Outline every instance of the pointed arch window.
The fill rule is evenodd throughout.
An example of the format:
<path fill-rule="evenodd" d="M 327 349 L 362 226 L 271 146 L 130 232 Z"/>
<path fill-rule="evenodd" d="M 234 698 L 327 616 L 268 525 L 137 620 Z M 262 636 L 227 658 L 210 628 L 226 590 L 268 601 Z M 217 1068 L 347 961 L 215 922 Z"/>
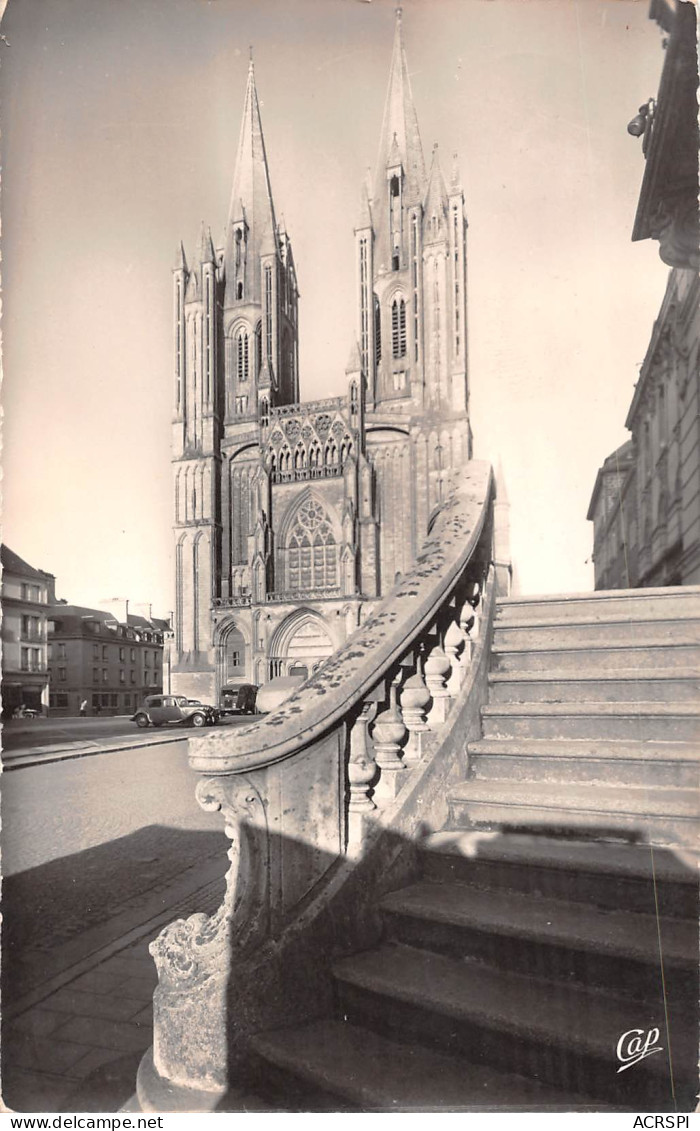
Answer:
<path fill-rule="evenodd" d="M 328 514 L 320 503 L 313 499 L 308 499 L 299 509 L 287 540 L 288 574 L 289 589 L 293 591 L 336 588 L 337 584 L 337 546 Z"/>
<path fill-rule="evenodd" d="M 247 383 L 249 376 L 249 337 L 246 331 L 242 329 L 237 332 L 235 349 L 236 359 L 236 368 L 237 378 L 239 383 Z"/>
<path fill-rule="evenodd" d="M 394 359 L 403 358 L 406 353 L 406 306 L 404 298 L 395 298 L 392 304 L 392 354 Z"/>
<path fill-rule="evenodd" d="M 374 325 L 375 347 L 375 361 L 380 362 L 382 354 L 381 343 L 381 309 L 379 300 L 376 294 L 373 296 L 374 308 Z"/>

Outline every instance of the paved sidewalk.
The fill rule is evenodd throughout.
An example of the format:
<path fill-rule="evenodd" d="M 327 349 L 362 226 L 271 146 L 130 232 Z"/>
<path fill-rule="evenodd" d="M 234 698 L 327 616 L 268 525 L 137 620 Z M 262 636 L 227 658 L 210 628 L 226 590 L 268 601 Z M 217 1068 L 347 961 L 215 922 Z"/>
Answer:
<path fill-rule="evenodd" d="M 200 911 L 212 913 L 220 904 L 223 895 L 226 858 L 203 862 L 203 866 L 154 894 L 147 905 L 141 898 L 122 908 L 118 919 L 102 926 L 102 937 L 88 931 L 51 953 L 51 966 L 37 971 L 33 987 L 3 1012 L 3 1053 L 2 1096 L 5 1106 L 20 1112 L 118 1111 L 134 1092 L 138 1062 L 152 1041 L 152 995 L 157 981 L 155 967 L 147 946 L 167 922 Z"/>

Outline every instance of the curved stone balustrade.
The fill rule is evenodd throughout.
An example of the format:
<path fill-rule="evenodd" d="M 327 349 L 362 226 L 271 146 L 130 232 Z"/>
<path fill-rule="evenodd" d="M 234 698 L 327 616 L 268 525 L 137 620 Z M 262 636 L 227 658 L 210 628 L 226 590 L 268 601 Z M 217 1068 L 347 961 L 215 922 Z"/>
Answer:
<path fill-rule="evenodd" d="M 213 731 L 190 740 L 189 753 L 191 768 L 206 774 L 236 774 L 287 759 L 345 718 L 399 661 L 435 620 L 476 553 L 490 510 L 494 486 L 490 464 L 478 460 L 467 463 L 464 477 L 438 513 L 429 536 L 413 567 L 402 577 L 367 620 L 310 680 L 275 711 L 244 728 L 237 729 L 234 737 L 225 731 Z M 450 671 L 446 656 L 440 671 Z M 434 686 L 438 690 L 436 672 Z"/>
<path fill-rule="evenodd" d="M 196 789 L 201 806 L 222 811 L 231 843 L 225 900 L 214 916 L 198 915 L 170 924 L 150 946 L 160 977 L 154 1000 L 154 1047 L 140 1069 L 138 1095 L 144 1110 L 174 1110 L 158 1105 L 183 1103 L 188 1111 L 214 1106 L 245 1061 L 248 1034 L 331 1010 L 329 965 L 334 950 L 364 947 L 377 928 L 372 895 L 408 866 L 417 830 L 445 822 L 445 782 L 466 769 L 466 744 L 480 733 L 480 708 L 487 694 L 488 632 L 498 571 L 494 564 L 494 481 L 489 464 L 473 461 L 436 516 L 429 536 L 415 563 L 341 649 L 281 707 L 242 729 L 215 731 L 190 739 L 190 765 L 205 776 Z"/>

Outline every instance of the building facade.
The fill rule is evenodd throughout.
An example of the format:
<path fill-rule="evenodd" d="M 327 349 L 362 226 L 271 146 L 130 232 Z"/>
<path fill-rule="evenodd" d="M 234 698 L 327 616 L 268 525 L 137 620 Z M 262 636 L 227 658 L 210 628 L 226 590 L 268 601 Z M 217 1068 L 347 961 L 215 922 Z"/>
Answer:
<path fill-rule="evenodd" d="M 359 624 L 365 611 L 408 567 L 420 547 L 450 471 L 472 457 L 468 406 L 465 205 L 457 167 L 446 185 L 435 148 L 427 170 L 410 86 L 399 10 L 377 163 L 372 184 L 363 187 L 355 234 L 357 336 L 345 371 L 346 393 L 328 399 L 300 403 L 298 361 L 298 288 L 290 238 L 276 219 L 252 61 L 250 65 L 224 248 L 216 249 L 204 227 L 190 265 L 181 245 L 174 273 L 174 403 L 173 457 L 175 513 L 176 605 L 172 663 L 173 690 L 212 700 L 234 679 L 260 683 L 277 674 L 310 674 Z"/>
<path fill-rule="evenodd" d="M 48 603 L 54 580 L 53 575 L 32 566 L 3 544 L 0 548 L 2 568 L 2 716 L 7 719 L 23 706 L 44 714 L 49 711 L 49 684 L 47 654 L 47 637 Z"/>
<path fill-rule="evenodd" d="M 106 611 L 58 602 L 48 608 L 48 666 L 51 716 L 78 716 L 82 702 L 87 701 L 89 714 L 111 715 L 131 714 L 147 695 L 163 692 L 163 658 L 164 634 L 169 628 L 168 622 L 129 614 L 123 623 Z"/>
<path fill-rule="evenodd" d="M 633 438 L 604 461 L 597 478 L 587 517 L 594 522 L 595 587 L 600 588 L 700 584 L 700 233 L 698 201 L 698 66 L 696 42 L 696 5 L 675 0 L 652 0 L 650 14 L 667 34 L 666 55 L 657 99 L 649 99 L 629 125 L 629 132 L 642 140 L 645 166 L 632 239 L 657 239 L 662 260 L 672 268 L 625 423 Z"/>

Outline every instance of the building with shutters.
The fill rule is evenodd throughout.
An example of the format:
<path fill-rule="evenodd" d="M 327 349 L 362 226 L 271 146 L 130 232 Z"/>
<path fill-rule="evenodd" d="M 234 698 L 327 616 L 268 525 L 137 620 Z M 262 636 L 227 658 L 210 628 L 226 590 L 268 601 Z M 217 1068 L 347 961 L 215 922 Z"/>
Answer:
<path fill-rule="evenodd" d="M 250 63 L 224 246 L 218 249 L 204 226 L 191 259 L 181 244 L 174 272 L 174 391 L 173 458 L 175 514 L 176 603 L 172 663 L 172 691 L 212 700 L 232 681 L 262 683 L 273 675 L 308 674 L 340 644 L 414 560 L 451 471 L 472 457 L 468 407 L 465 203 L 456 163 L 446 184 L 435 147 L 427 168 L 409 81 L 399 9 L 381 134 L 380 153 L 372 184 L 364 187 L 355 231 L 357 331 L 345 372 L 345 393 L 314 402 L 300 402 L 297 276 L 290 238 L 276 218 L 252 59 Z"/>

